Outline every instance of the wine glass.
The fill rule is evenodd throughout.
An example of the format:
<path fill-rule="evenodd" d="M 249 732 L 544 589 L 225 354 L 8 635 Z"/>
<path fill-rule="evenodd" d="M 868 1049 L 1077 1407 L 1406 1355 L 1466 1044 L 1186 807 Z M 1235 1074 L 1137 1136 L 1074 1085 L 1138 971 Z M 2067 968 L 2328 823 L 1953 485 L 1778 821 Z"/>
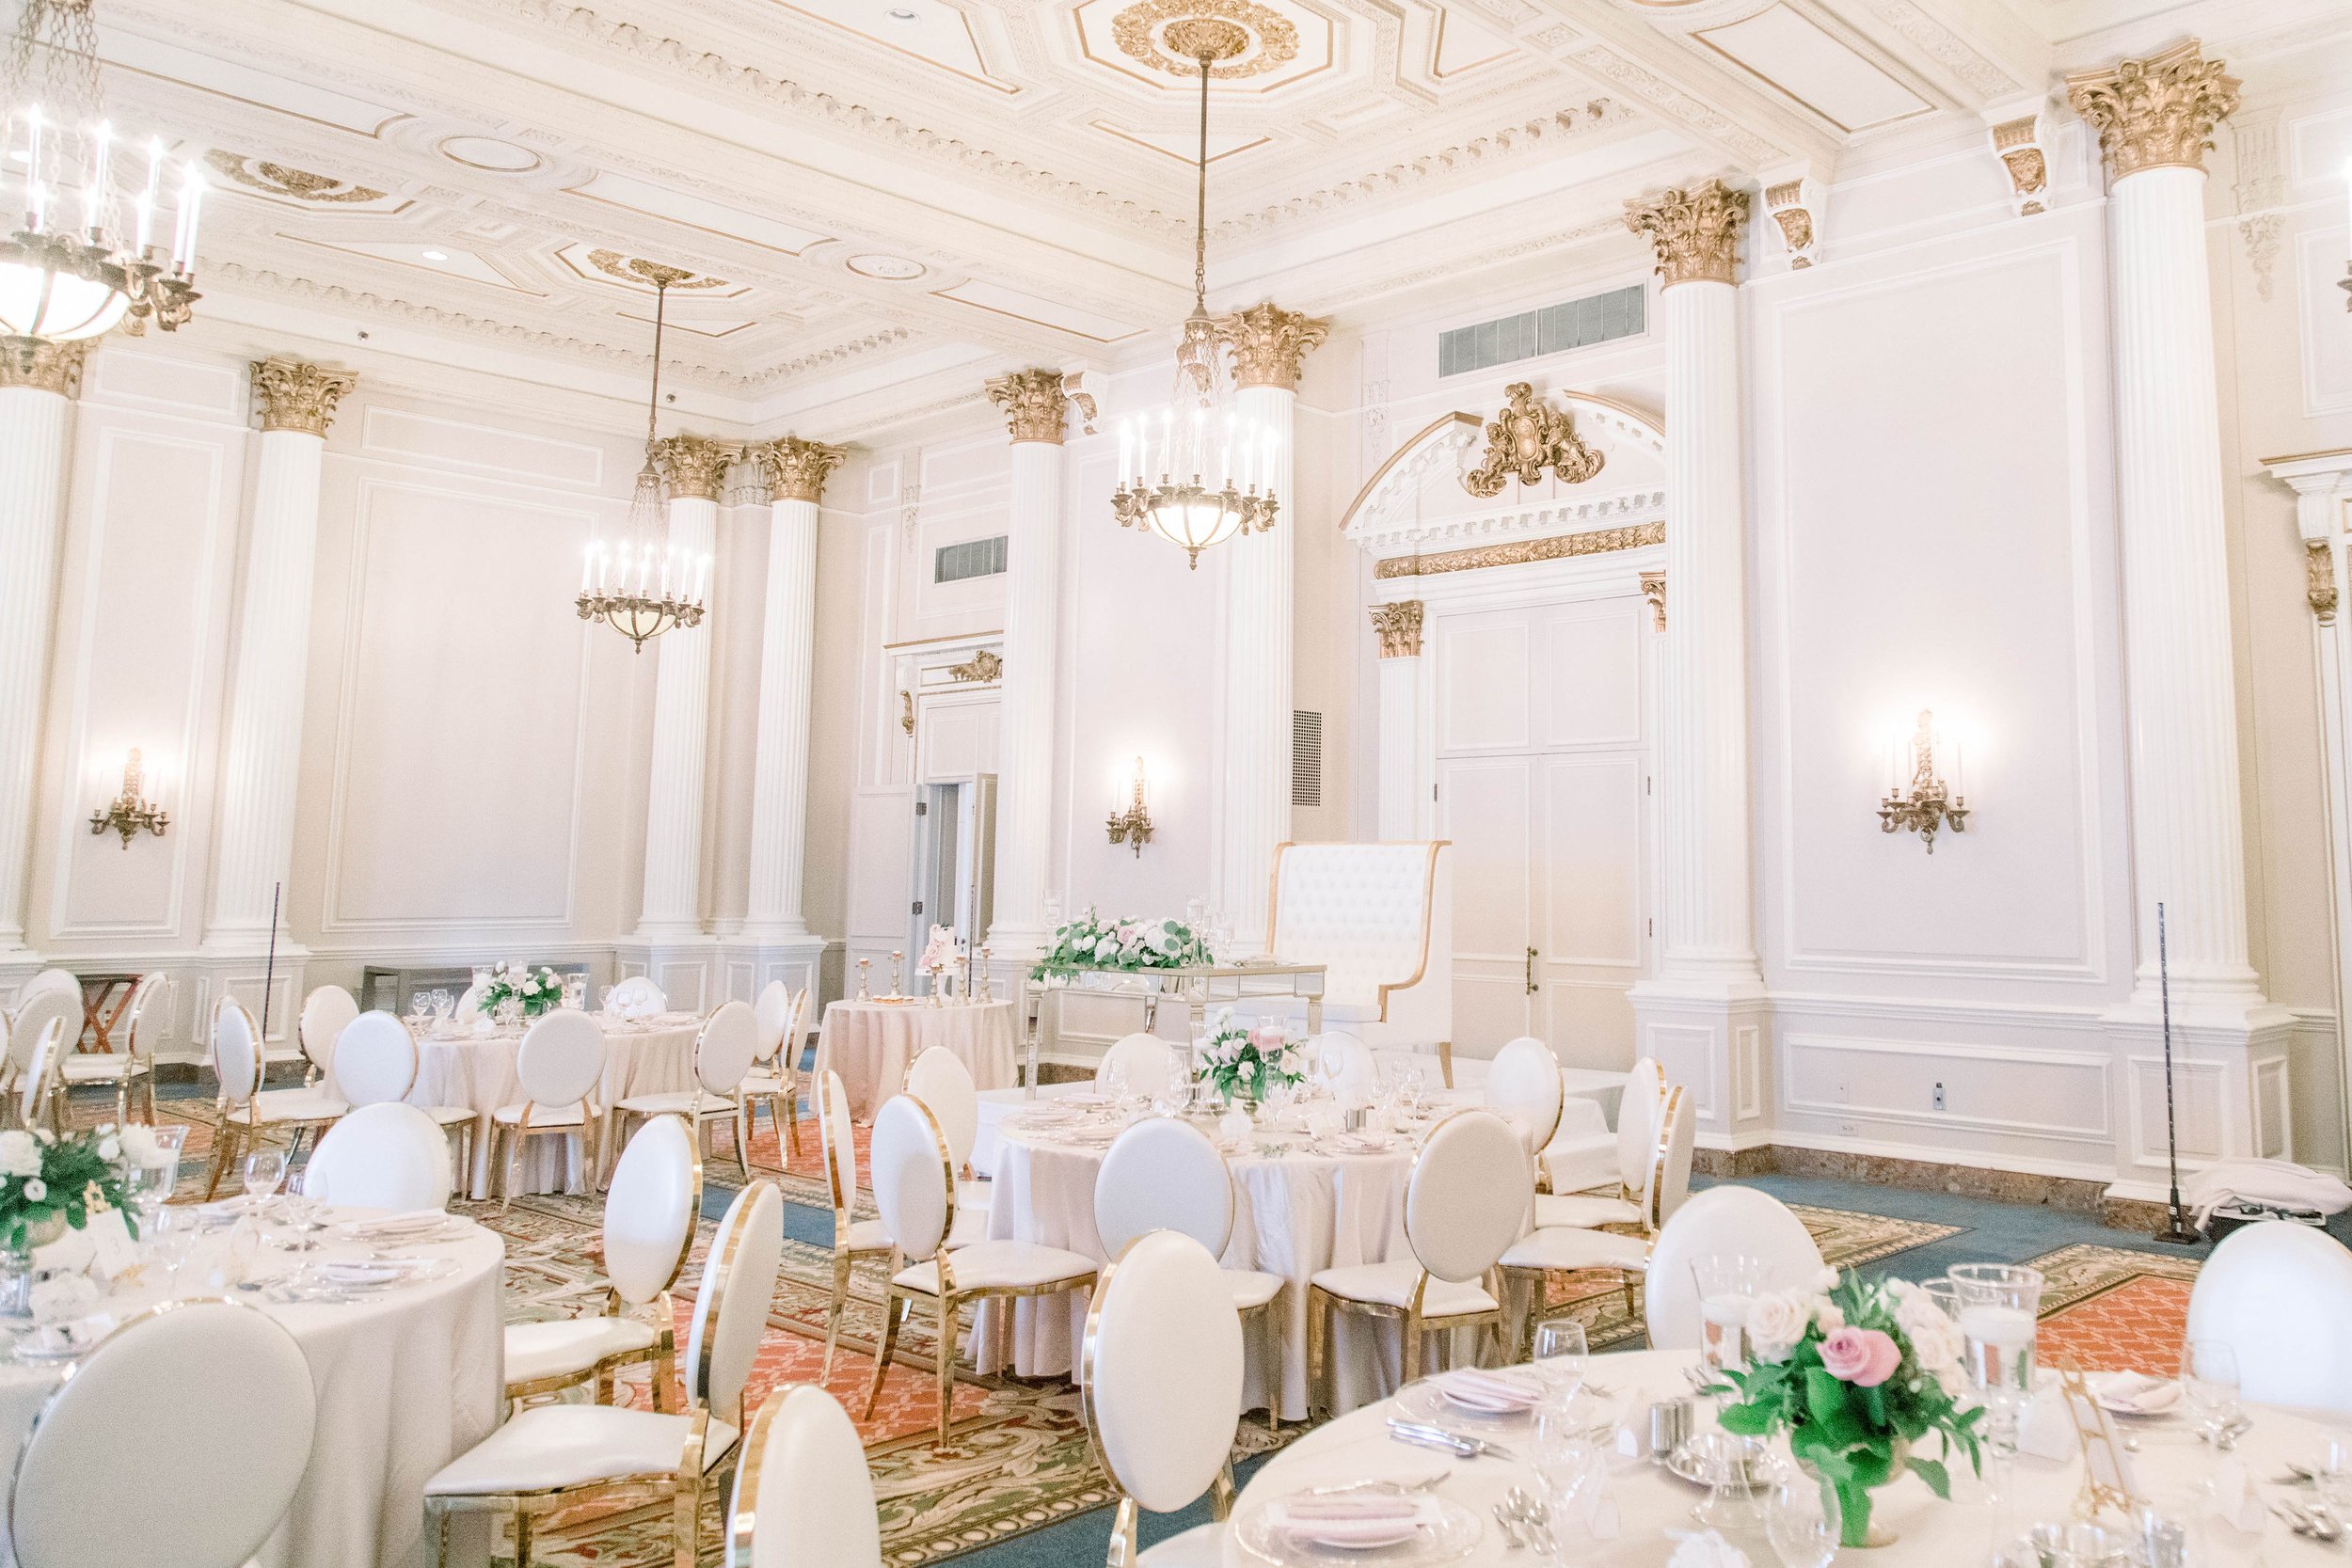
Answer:
<path fill-rule="evenodd" d="M 1783 1568 L 1827 1568 L 1838 1552 L 1843 1516 L 1836 1490 L 1825 1481 L 1802 1474 L 1786 1478 L 1768 1491 L 1763 1499 L 1765 1534 Z"/>
<path fill-rule="evenodd" d="M 277 1191 L 285 1177 L 286 1154 L 284 1149 L 273 1148 L 256 1148 L 244 1161 L 242 1175 L 247 1208 L 256 1213 Z"/>
<path fill-rule="evenodd" d="M 1536 1324 L 1534 1346 L 1534 1366 L 1552 1396 L 1552 1402 L 1563 1407 L 1572 1402 L 1583 1385 L 1588 1353 L 1587 1334 L 1583 1323 L 1572 1318 L 1554 1318 Z"/>
<path fill-rule="evenodd" d="M 2321 1439 L 2302 1465 L 2312 1476 L 2315 1487 L 2329 1512 L 2339 1518 L 2352 1518 L 2352 1433 L 2330 1433 Z"/>
<path fill-rule="evenodd" d="M 164 1275 L 165 1293 L 167 1300 L 178 1299 L 180 1278 L 188 1259 L 195 1237 L 190 1216 L 167 1210 L 159 1213 L 146 1233 L 154 1259 Z"/>
<path fill-rule="evenodd" d="M 2229 1344 L 2208 1338 L 2186 1341 L 2182 1356 L 2180 1382 L 2185 1401 L 2197 1418 L 2199 1435 L 2212 1445 L 2237 1417 L 2239 1401 L 2239 1372 L 2233 1350 Z"/>
<path fill-rule="evenodd" d="M 1580 1430 L 1584 1424 L 1562 1405 L 1538 1411 L 1529 1450 L 1529 1465 L 1549 1508 L 1554 1538 L 1558 1538 L 1561 1524 L 1569 1518 L 1582 1516 L 1584 1499 L 1598 1486 L 1606 1469 L 1601 1450 Z"/>

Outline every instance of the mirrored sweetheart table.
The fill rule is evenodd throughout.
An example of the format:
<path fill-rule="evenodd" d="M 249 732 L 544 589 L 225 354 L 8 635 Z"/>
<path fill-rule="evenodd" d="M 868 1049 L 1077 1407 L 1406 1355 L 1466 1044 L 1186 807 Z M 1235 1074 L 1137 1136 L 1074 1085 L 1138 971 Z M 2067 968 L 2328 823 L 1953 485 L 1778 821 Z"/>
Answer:
<path fill-rule="evenodd" d="M 467 1107 L 475 1111 L 469 1170 L 459 1179 L 460 1191 L 479 1199 L 493 1196 L 489 1161 L 491 1116 L 500 1108 L 518 1103 L 524 1098 L 515 1065 L 525 1028 L 516 1026 L 475 1031 L 448 1027 L 419 1035 L 420 1067 L 406 1102 L 422 1107 Z M 602 1112 L 628 1097 L 685 1090 L 693 1086 L 693 1052 L 703 1020 L 691 1012 L 669 1012 L 632 1022 L 593 1013 L 605 1036 L 605 1056 L 595 1102 Z M 587 1192 L 589 1180 L 578 1134 L 526 1139 L 519 1163 L 522 1179 L 516 1190 L 523 1193 Z"/>
<path fill-rule="evenodd" d="M 500 1291 L 505 1243 L 493 1231 L 457 1218 L 450 1239 L 385 1249 L 399 1256 L 448 1260 L 442 1276 L 355 1294 L 345 1302 L 283 1302 L 208 1279 L 213 1265 L 228 1261 L 229 1227 L 202 1233 L 181 1276 L 180 1297 L 223 1295 L 249 1303 L 283 1323 L 305 1353 L 318 1399 L 312 1453 L 288 1514 L 253 1560 L 259 1568 L 414 1568 L 427 1560 L 422 1517 L 423 1486 L 433 1474 L 494 1430 L 503 1394 L 503 1341 Z M 19 1362 L 0 1351 L 0 1452 L 14 1454 L 69 1364 Z M 305 1254 L 266 1246 L 254 1252 L 253 1275 L 264 1283 L 280 1279 L 309 1259 L 361 1259 L 371 1249 L 327 1229 L 320 1251 Z M 160 1282 L 119 1287 L 100 1307 L 120 1323 L 167 1298 Z M 236 1433 L 223 1430 L 218 1451 L 185 1456 L 185 1463 L 213 1467 L 224 1486 L 236 1484 Z M 330 1225 L 381 1212 L 344 1208 L 324 1212 Z M 13 1562 L 4 1533 L 0 1533 L 0 1565 Z M 175 1220 L 193 1212 L 175 1207 Z"/>
<path fill-rule="evenodd" d="M 1487 1437 L 1512 1450 L 1513 1457 L 1466 1460 L 1393 1441 L 1385 1427 L 1398 1402 L 1391 1400 L 1359 1409 L 1307 1433 L 1266 1462 L 1236 1499 L 1232 1517 L 1238 1528 L 1255 1513 L 1299 1490 L 1379 1479 L 1408 1483 L 1445 1473 L 1436 1494 L 1464 1506 L 1481 1524 L 1479 1539 L 1467 1555 L 1448 1560 L 1472 1568 L 1532 1568 L 1541 1558 L 1509 1546 L 1492 1513 L 1512 1486 L 1541 1492 L 1528 1461 L 1534 1437 L 1530 1419 L 1451 1418 L 1448 1426 Z M 1996 1506 L 1962 1459 L 1954 1459 L 1953 1502 L 1939 1501 L 1917 1478 L 1907 1476 L 1877 1493 L 1873 1518 L 1896 1532 L 1893 1544 L 1867 1551 L 1843 1550 L 1836 1562 L 1884 1568 L 1939 1568 L 1988 1562 L 1994 1549 L 2038 1523 L 2067 1520 L 2081 1482 L 2082 1463 L 2020 1455 L 2014 1462 L 2009 1500 Z M 1619 1515 L 1617 1534 L 1597 1540 L 1579 1521 L 1554 1522 L 1555 1537 L 1570 1560 L 1597 1568 L 1657 1568 L 1674 1549 L 1665 1532 L 1701 1530 L 1690 1510 L 1708 1494 L 1643 1460 L 1613 1459 L 1608 1481 Z M 2181 1506 L 2215 1469 L 2215 1457 L 2180 1416 L 2153 1420 L 2118 1419 L 2121 1433 L 2139 1446 L 2129 1457 L 2139 1492 L 2159 1506 Z M 1696 1352 L 1644 1351 L 1592 1355 L 1586 1362 L 1585 1385 L 1602 1389 L 1619 1422 L 1644 1423 L 1649 1402 L 1688 1395 Z M 2321 1419 L 2270 1407 L 2251 1406 L 2252 1424 L 2233 1451 L 2265 1497 L 2285 1495 L 2273 1484 L 2292 1459 L 2307 1458 L 2328 1430 Z M 2342 1550 L 2296 1536 L 2267 1515 L 2261 1533 L 2231 1537 L 2231 1552 L 2218 1560 L 2280 1568 L 2342 1560 Z M 1236 1528 L 1221 1543 L 1226 1568 L 1266 1568 L 1270 1560 L 1246 1549 Z M 1734 1541 L 1758 1568 L 1778 1560 L 1761 1535 Z M 1379 1568 L 1386 1552 L 1357 1553 L 1359 1568 Z"/>

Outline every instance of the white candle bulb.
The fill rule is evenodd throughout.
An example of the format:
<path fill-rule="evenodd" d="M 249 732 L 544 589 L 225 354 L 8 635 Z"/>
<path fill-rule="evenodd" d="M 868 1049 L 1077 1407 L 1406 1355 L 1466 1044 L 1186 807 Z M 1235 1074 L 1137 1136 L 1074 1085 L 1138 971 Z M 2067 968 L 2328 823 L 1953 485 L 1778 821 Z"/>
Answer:
<path fill-rule="evenodd" d="M 102 121 L 94 131 L 91 179 L 84 193 L 84 230 L 95 232 L 103 227 L 106 204 L 111 135 L 110 124 Z"/>
<path fill-rule="evenodd" d="M 200 209 L 205 183 L 199 170 L 191 166 L 183 185 L 182 201 L 184 222 L 184 244 L 179 260 L 183 270 L 192 270 L 195 263 Z"/>

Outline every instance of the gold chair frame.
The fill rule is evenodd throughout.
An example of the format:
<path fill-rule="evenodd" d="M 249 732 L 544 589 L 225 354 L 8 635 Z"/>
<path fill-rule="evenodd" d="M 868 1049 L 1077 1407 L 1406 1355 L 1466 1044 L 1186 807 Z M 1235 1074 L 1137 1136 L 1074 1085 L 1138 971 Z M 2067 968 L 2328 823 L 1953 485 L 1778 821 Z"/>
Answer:
<path fill-rule="evenodd" d="M 1426 1332 L 1486 1327 L 1498 1352 L 1502 1349 L 1505 1308 L 1501 1270 L 1491 1266 L 1481 1275 L 1481 1286 L 1498 1305 L 1486 1310 L 1426 1318 L 1421 1309 L 1432 1276 L 1413 1252 L 1419 1276 L 1405 1307 L 1342 1298 L 1310 1282 L 1307 1307 L 1307 1380 L 1310 1420 L 1315 1409 L 1318 1391 L 1323 1395 L 1323 1409 L 1330 1409 L 1332 1391 L 1325 1386 L 1329 1319 L 1333 1312 L 1398 1322 L 1402 1337 L 1400 1351 L 1402 1383 L 1410 1384 L 1421 1376 L 1422 1335 Z M 1407 1178 L 1406 1194 L 1438 1131 L 1459 1117 L 1485 1112 L 1485 1107 L 1464 1107 L 1438 1120 L 1416 1152 Z M 1405 1227 L 1408 1248 L 1412 1242 L 1408 1202 Z"/>
<path fill-rule="evenodd" d="M 1106 1552 L 1105 1568 L 1133 1568 L 1139 1555 L 1137 1533 L 1139 1508 L 1099 1441 L 1095 1392 L 1098 1386 L 1095 1371 L 1102 1302 L 1113 1276 L 1134 1242 L 1120 1256 L 1102 1267 L 1091 1293 L 1081 1342 L 1080 1371 L 1083 1414 L 1089 1449 L 1097 1465 L 1120 1495 Z M 1229 1520 L 1235 1493 L 1235 1482 L 1230 1452 L 1210 1490 L 1212 1520 L 1220 1523 Z M 1279 1379 L 1279 1362 L 1273 1364 L 1272 1375 Z M 1279 1384 L 1274 1401 L 1279 1407 Z"/>
<path fill-rule="evenodd" d="M 110 1059 L 114 1054 L 110 1032 L 116 1027 L 125 1030 L 123 1054 L 128 1063 L 120 1076 L 111 1080 L 116 1089 L 117 1126 L 129 1123 L 133 1081 L 142 1080 L 147 1124 L 155 1125 L 156 1114 L 155 1080 L 151 1052 L 139 1052 L 139 1026 L 152 994 L 161 989 L 165 977 L 161 970 L 142 974 L 126 998 L 121 1014 L 100 1034 L 104 1045 L 90 1053 L 61 1048 L 51 1117 L 53 1131 L 62 1137 L 66 1131 L 59 1103 L 70 1105 L 72 1087 L 81 1086 L 65 1077 L 62 1064 L 70 1055 L 89 1054 Z M 89 1085 L 106 1084 L 109 1079 L 87 1079 Z"/>
<path fill-rule="evenodd" d="M 872 1418 L 894 1354 L 900 1326 L 899 1304 L 904 1303 L 910 1322 L 917 1297 L 933 1299 L 939 1322 L 935 1364 L 938 1408 L 936 1450 L 946 1444 L 951 1419 L 956 1336 L 959 1311 L 965 1302 L 1005 1301 L 1062 1294 L 1092 1284 L 1100 1271 L 1090 1267 L 1082 1274 L 1033 1285 L 961 1288 L 955 1281 L 947 1241 L 953 1229 L 956 1203 L 956 1182 L 951 1152 L 933 1115 L 919 1101 L 909 1101 L 920 1110 L 934 1140 L 946 1200 L 938 1250 L 930 1258 L 902 1262 L 903 1254 L 895 1241 L 890 1253 L 883 1337 L 876 1355 L 866 1417 Z M 897 1283 L 902 1269 L 926 1261 L 936 1262 L 940 1289 L 935 1296 Z M 1009 1311 L 998 1323 L 1000 1336 L 1009 1335 Z"/>
<path fill-rule="evenodd" d="M 771 1123 L 778 1132 L 780 1159 L 787 1164 L 802 1153 L 799 1103 L 801 1076 L 797 1061 L 805 1037 L 802 1027 L 809 989 L 803 988 L 792 998 L 792 1010 L 787 1022 L 785 1037 L 771 1063 L 775 1066 L 782 1089 L 741 1093 L 745 1137 L 751 1132 L 756 1107 L 763 1102 L 769 1106 Z"/>
<path fill-rule="evenodd" d="M 484 1513 L 511 1519 L 515 1542 L 514 1568 L 530 1568 L 534 1528 L 540 1516 L 589 1501 L 627 1507 L 667 1500 L 672 1503 L 673 1568 L 697 1568 L 701 1501 L 713 1478 L 706 1474 L 703 1462 L 710 1414 L 705 1402 L 713 1334 L 707 1334 L 694 1387 L 689 1390 L 691 1426 L 675 1472 L 650 1472 L 525 1492 L 425 1497 L 425 1521 L 433 1568 L 443 1568 L 448 1560 L 451 1516 L 462 1513 Z M 745 1231 L 738 1229 L 727 1241 L 708 1307 L 708 1318 L 715 1327 Z M 746 1434 L 739 1433 L 735 1452 L 739 1460 Z"/>
<path fill-rule="evenodd" d="M 1683 1085 L 1669 1085 L 1660 1101 L 1661 1110 L 1657 1137 L 1651 1159 L 1651 1171 L 1646 1196 L 1626 1193 L 1627 1199 L 1639 1203 L 1646 1252 L 1653 1252 L 1662 1225 L 1659 1211 L 1662 1198 L 1662 1184 L 1672 1131 L 1685 1090 Z M 1544 1309 L 1544 1268 L 1503 1267 L 1500 1272 L 1506 1285 L 1531 1283 L 1534 1293 L 1514 1338 L 1515 1360 L 1531 1354 L 1535 1326 L 1550 1320 Z M 1636 1271 L 1594 1264 L 1594 1272 L 1605 1269 L 1617 1275 L 1629 1316 L 1640 1320 L 1635 1295 Z M 1645 1292 L 1646 1274 L 1643 1271 L 1640 1278 Z"/>
<path fill-rule="evenodd" d="M 821 1152 L 825 1155 L 827 1187 L 832 1196 L 834 1229 L 833 1259 L 833 1288 L 828 1315 L 825 1352 L 818 1386 L 827 1386 L 847 1303 L 854 1258 L 895 1249 L 875 1247 L 854 1248 L 850 1245 L 854 1193 L 844 1191 L 830 1153 L 830 1135 L 824 1111 L 824 1087 L 820 1081 L 818 1118 Z M 854 1161 L 853 1144 L 850 1156 Z"/>
<path fill-rule="evenodd" d="M 303 1132 L 331 1126 L 338 1117 L 290 1118 L 265 1122 L 261 1117 L 260 1101 L 268 1065 L 265 1043 L 247 1008 L 235 997 L 224 997 L 220 1006 L 235 1007 L 245 1018 L 255 1043 L 253 1079 L 245 1099 L 246 1118 L 241 1124 L 233 1116 L 224 1084 L 215 1102 L 218 1124 L 215 1133 L 213 1158 L 204 1199 L 209 1202 L 215 1196 L 221 1180 L 241 1151 L 238 1146 L 248 1139 L 255 1149 L 267 1141 L 266 1132 L 272 1127 L 289 1129 L 288 1158 L 290 1164 Z"/>
<path fill-rule="evenodd" d="M 716 1013 L 716 1008 L 698 1029 L 693 1056 L 697 1069 L 691 1089 L 689 1119 L 699 1159 L 714 1158 L 708 1145 L 709 1129 L 723 1119 L 723 1113 L 705 1112 L 702 1097 L 712 1093 L 703 1085 L 698 1068 L 704 1038 Z M 747 1157 L 751 1115 L 739 1081 L 734 1098 L 733 1148 L 740 1175 L 747 1185 L 752 1178 Z M 631 1121 L 677 1112 L 631 1111 L 616 1104 L 606 1113 L 607 1117 L 619 1116 L 618 1131 L 608 1146 L 605 1138 L 613 1130 L 601 1128 L 597 1143 L 615 1151 L 626 1147 Z M 609 1185 L 611 1172 L 593 1162 L 586 1167 L 600 1179 L 591 1182 L 598 1191 Z"/>
<path fill-rule="evenodd" d="M 594 1381 L 594 1403 L 612 1403 L 618 1369 L 642 1361 L 651 1364 L 650 1393 L 653 1411 L 667 1414 L 675 1370 L 675 1306 L 671 1292 L 681 1275 L 696 1239 L 704 1191 L 704 1161 L 700 1146 L 690 1146 L 693 1156 L 688 1225 L 675 1260 L 664 1286 L 646 1306 L 656 1331 L 655 1343 L 644 1348 L 612 1353 L 584 1368 L 534 1380 L 507 1382 L 503 1392 L 510 1405 Z M 608 1282 L 596 1315 L 618 1318 L 624 1315 L 624 1302 L 617 1289 Z"/>

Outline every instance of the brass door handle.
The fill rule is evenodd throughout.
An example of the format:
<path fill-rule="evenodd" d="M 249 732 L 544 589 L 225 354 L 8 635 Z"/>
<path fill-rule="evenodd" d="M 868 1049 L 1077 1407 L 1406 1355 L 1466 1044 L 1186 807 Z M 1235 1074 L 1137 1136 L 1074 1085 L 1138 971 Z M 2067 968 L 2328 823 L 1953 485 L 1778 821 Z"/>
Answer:
<path fill-rule="evenodd" d="M 1538 990 L 1534 974 L 1534 968 L 1538 956 L 1537 950 L 1532 946 L 1526 949 L 1526 966 L 1524 983 L 1527 993 L 1534 994 Z"/>

